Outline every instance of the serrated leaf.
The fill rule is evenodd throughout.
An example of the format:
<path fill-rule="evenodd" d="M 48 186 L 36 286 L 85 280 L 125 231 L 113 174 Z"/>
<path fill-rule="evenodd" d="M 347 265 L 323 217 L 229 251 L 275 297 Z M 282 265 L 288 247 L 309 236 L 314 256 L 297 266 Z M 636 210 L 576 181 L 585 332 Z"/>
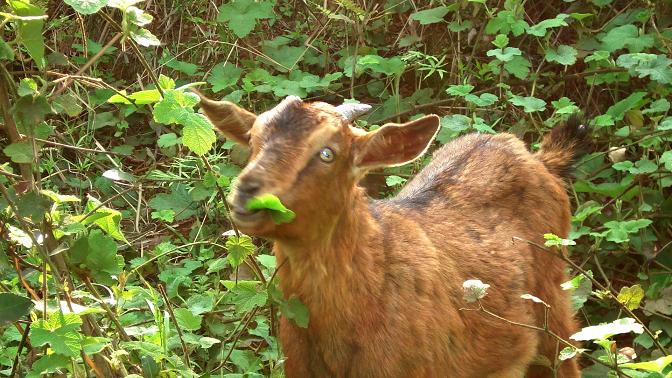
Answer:
<path fill-rule="evenodd" d="M 486 107 L 495 103 L 500 99 L 496 95 L 489 93 L 484 93 L 479 96 L 473 95 L 474 94 L 469 94 L 465 96 L 465 100 L 472 103 L 478 107 Z"/>
<path fill-rule="evenodd" d="M 183 329 L 190 331 L 195 331 L 201 329 L 202 316 L 194 314 L 191 310 L 184 308 L 178 308 L 174 310 L 175 317 L 179 326 Z"/>
<path fill-rule="evenodd" d="M 233 296 L 232 300 L 235 304 L 238 313 L 245 313 L 250 311 L 255 307 L 265 305 L 268 299 L 268 293 L 265 289 L 261 287 L 260 283 L 256 281 L 241 281 L 240 279 L 237 283 L 234 281 L 223 281 L 224 286 L 228 288 L 232 292 Z"/>
<path fill-rule="evenodd" d="M 577 50 L 571 46 L 565 45 L 559 45 L 557 50 L 551 49 L 547 49 L 545 55 L 545 59 L 549 62 L 555 62 L 566 66 L 575 64 L 577 54 Z"/>
<path fill-rule="evenodd" d="M 545 110 L 546 105 L 546 101 L 530 96 L 526 97 L 514 95 L 512 95 L 509 100 L 512 104 L 518 106 L 523 106 L 525 113 L 530 113 L 537 112 Z"/>
<path fill-rule="evenodd" d="M 502 34 L 498 34 L 494 40 L 493 39 L 492 44 L 501 49 L 505 48 L 509 43 L 509 39 L 506 35 Z"/>
<path fill-rule="evenodd" d="M 212 91 L 216 93 L 221 91 L 236 84 L 240 77 L 242 70 L 233 64 L 227 62 L 227 63 L 218 64 L 213 68 L 211 73 L 206 80 L 212 85 Z"/>
<path fill-rule="evenodd" d="M 629 235 L 649 226 L 653 222 L 648 219 L 636 219 L 638 220 L 618 221 L 610 221 L 603 224 L 608 230 L 603 234 L 606 236 L 606 240 L 618 243 L 629 242 Z"/>
<path fill-rule="evenodd" d="M 32 163 L 34 159 L 33 146 L 31 142 L 26 140 L 10 144 L 3 149 L 4 154 L 10 158 L 13 162 L 18 163 Z"/>
<path fill-rule="evenodd" d="M 34 305 L 29 298 L 11 293 L 0 293 L 0 324 L 4 322 L 13 322 L 22 318 L 28 314 Z"/>
<path fill-rule="evenodd" d="M 424 10 L 413 13 L 410 15 L 410 19 L 418 22 L 422 25 L 426 25 L 431 24 L 438 23 L 443 21 L 445 16 L 449 12 L 449 8 L 446 6 L 440 6 L 433 8 Z"/>
<path fill-rule="evenodd" d="M 644 291 L 640 285 L 637 284 L 630 287 L 622 287 L 616 299 L 621 303 L 624 304 L 628 309 L 633 310 L 639 308 L 641 302 L 644 297 Z"/>
<path fill-rule="evenodd" d="M 244 235 L 238 236 L 232 236 L 227 239 L 226 246 L 228 253 L 227 258 L 230 264 L 234 269 L 241 265 L 246 257 L 251 255 L 255 252 L 256 248 L 252 242 L 251 237 Z"/>
<path fill-rule="evenodd" d="M 76 314 L 70 314 L 54 313 L 49 316 L 47 321 L 41 319 L 33 323 L 29 333 L 31 344 L 37 347 L 49 344 L 53 351 L 58 354 L 71 357 L 75 357 L 79 355 L 82 337 L 79 330 L 82 323 L 80 316 Z"/>
<path fill-rule="evenodd" d="M 515 15 L 511 10 L 502 10 L 497 15 L 497 16 L 489 21 L 486 26 L 485 31 L 488 34 L 502 33 L 507 34 L 511 33 L 515 36 L 520 36 L 529 28 L 529 24 Z"/>
<path fill-rule="evenodd" d="M 84 15 L 88 15 L 93 14 L 97 12 L 105 6 L 108 0 L 62 0 L 67 4 L 71 6 L 75 11 Z"/>
<path fill-rule="evenodd" d="M 245 38 L 255 27 L 258 20 L 265 19 L 275 19 L 275 14 L 273 10 L 275 3 L 274 1 L 261 1 L 257 2 L 253 0 L 235 0 L 237 1 L 221 5 L 219 9 L 219 13 L 217 17 L 217 22 L 225 22 L 228 26 L 238 38 Z"/>
<path fill-rule="evenodd" d="M 462 85 L 451 85 L 446 91 L 446 93 L 450 94 L 450 95 L 463 97 L 470 93 L 474 88 L 474 85 L 464 84 Z"/>
<path fill-rule="evenodd" d="M 486 56 L 493 56 L 500 61 L 504 62 L 508 62 L 512 60 L 516 56 L 523 55 L 520 49 L 512 47 L 507 47 L 503 49 L 494 49 L 487 51 Z"/>
<path fill-rule="evenodd" d="M 272 194 L 263 194 L 250 199 L 245 205 L 248 210 L 270 210 L 271 217 L 276 224 L 279 224 L 291 222 L 295 216 L 294 212 L 283 205 L 278 197 Z"/>
<path fill-rule="evenodd" d="M 504 63 L 503 67 L 507 72 L 511 74 L 517 78 L 522 80 L 526 78 L 529 73 L 531 68 L 531 64 L 528 59 L 522 56 L 515 56 L 509 61 Z"/>
<path fill-rule="evenodd" d="M 122 217 L 121 212 L 101 205 L 101 202 L 92 196 L 88 196 L 86 207 L 87 212 L 95 212 L 95 213 L 86 218 L 81 217 L 74 217 L 78 222 L 82 218 L 81 223 L 85 225 L 93 223 L 97 225 L 102 230 L 117 240 L 122 241 L 128 244 L 128 242 L 121 231 L 120 224 Z"/>
<path fill-rule="evenodd" d="M 400 185 L 406 182 L 408 180 L 407 179 L 394 175 L 389 175 L 391 176 L 387 176 L 385 180 L 388 187 L 394 187 L 398 185 Z"/>
<path fill-rule="evenodd" d="M 196 154 L 200 156 L 205 154 L 210 151 L 217 138 L 212 125 L 208 119 L 204 115 L 195 113 L 186 113 L 181 118 L 179 123 L 183 124 L 185 126 L 182 131 L 182 144 L 187 147 Z"/>

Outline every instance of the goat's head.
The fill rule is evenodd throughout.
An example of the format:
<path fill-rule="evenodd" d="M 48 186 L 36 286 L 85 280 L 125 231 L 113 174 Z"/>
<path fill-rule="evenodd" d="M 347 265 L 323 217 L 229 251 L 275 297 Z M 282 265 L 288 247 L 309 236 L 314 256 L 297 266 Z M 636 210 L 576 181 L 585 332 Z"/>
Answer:
<path fill-rule="evenodd" d="M 274 239 L 316 236 L 320 233 L 328 232 L 350 205 L 350 198 L 357 182 L 370 169 L 405 164 L 419 157 L 425 152 L 439 129 L 438 116 L 428 116 L 403 124 L 387 124 L 370 133 L 352 126 L 353 119 L 368 110 L 369 106 L 358 104 L 346 104 L 336 107 L 320 102 L 305 103 L 297 97 L 290 96 L 270 110 L 257 116 L 227 101 L 216 102 L 202 97 L 201 106 L 205 114 L 224 135 L 239 143 L 249 145 L 251 152 L 249 163 L 241 173 L 228 199 L 232 208 L 234 222 L 245 233 Z M 288 224 L 275 225 L 266 211 L 250 211 L 246 209 L 246 202 L 255 196 L 268 193 L 279 197 L 284 204 L 296 213 L 296 218 Z"/>

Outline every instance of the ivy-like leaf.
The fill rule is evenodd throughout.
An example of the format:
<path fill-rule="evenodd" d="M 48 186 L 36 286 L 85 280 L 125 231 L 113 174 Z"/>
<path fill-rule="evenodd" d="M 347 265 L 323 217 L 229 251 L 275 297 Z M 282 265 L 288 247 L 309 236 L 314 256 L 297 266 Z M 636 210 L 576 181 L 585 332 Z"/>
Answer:
<path fill-rule="evenodd" d="M 571 46 L 565 45 L 559 45 L 557 50 L 551 49 L 547 49 L 545 55 L 545 59 L 549 62 L 555 62 L 565 66 L 572 65 L 576 62 L 577 50 Z"/>
<path fill-rule="evenodd" d="M 212 85 L 212 91 L 216 93 L 219 92 L 236 84 L 240 77 L 242 70 L 233 64 L 226 62 L 228 63 L 219 64 L 214 67 L 211 73 L 208 77 L 207 81 Z"/>
<path fill-rule="evenodd" d="M 504 62 L 508 62 L 512 60 L 516 56 L 523 55 L 520 49 L 513 47 L 507 47 L 503 49 L 494 49 L 487 51 L 486 56 L 493 56 L 500 61 Z"/>
<path fill-rule="evenodd" d="M 444 21 L 445 15 L 449 12 L 449 8 L 446 6 L 441 6 L 433 8 L 424 10 L 413 13 L 409 16 L 411 20 L 418 21 L 421 25 L 425 25 L 437 23 Z"/>
<path fill-rule="evenodd" d="M 546 104 L 544 100 L 531 96 L 526 97 L 514 95 L 512 95 L 509 100 L 512 104 L 518 106 L 523 106 L 525 113 L 530 113 L 537 112 L 545 110 Z"/>
<path fill-rule="evenodd" d="M 61 355 L 72 357 L 78 356 L 81 348 L 81 342 L 82 338 L 79 331 L 82 321 L 79 315 L 72 313 L 65 314 L 57 312 L 50 315 L 47 321 L 41 319 L 33 323 L 29 333 L 31 344 L 37 347 L 49 344 L 54 352 Z"/>
<path fill-rule="evenodd" d="M 275 3 L 274 1 L 261 1 L 257 2 L 253 0 L 237 0 L 220 6 L 217 18 L 217 22 L 222 22 L 227 24 L 228 26 L 238 38 L 244 38 L 256 27 L 257 20 L 266 19 L 275 19 L 275 14 L 273 10 Z"/>
<path fill-rule="evenodd" d="M 526 33 L 539 37 L 543 37 L 547 34 L 547 29 L 559 27 L 569 25 L 564 21 L 570 16 L 562 13 L 552 19 L 548 19 L 544 20 L 537 24 L 528 28 Z"/>
<path fill-rule="evenodd" d="M 252 241 L 250 237 L 245 235 L 238 236 L 232 236 L 227 239 L 226 245 L 228 253 L 227 258 L 230 264 L 234 268 L 240 266 L 246 257 L 251 255 L 255 252 L 256 248 Z"/>
<path fill-rule="evenodd" d="M 97 12 L 105 6 L 108 0 L 64 0 L 64 2 L 72 7 L 76 11 L 84 15 L 88 15 L 93 14 Z"/>

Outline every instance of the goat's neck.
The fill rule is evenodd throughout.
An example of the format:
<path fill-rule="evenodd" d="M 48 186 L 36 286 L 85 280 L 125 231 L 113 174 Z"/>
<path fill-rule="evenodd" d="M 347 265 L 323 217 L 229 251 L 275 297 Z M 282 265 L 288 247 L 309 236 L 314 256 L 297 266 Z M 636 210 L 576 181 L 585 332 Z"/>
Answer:
<path fill-rule="evenodd" d="M 301 240 L 276 241 L 274 247 L 278 262 L 281 287 L 286 296 L 298 295 L 311 311 L 311 319 L 333 318 L 336 314 L 340 314 L 338 321 L 348 320 L 348 311 L 360 309 L 364 306 L 374 305 L 378 299 L 384 273 L 381 269 L 374 269 L 374 264 L 379 264 L 383 253 L 372 246 L 381 238 L 381 230 L 371 213 L 370 202 L 362 188 L 356 187 L 349 200 L 332 224 L 321 231 L 318 236 Z"/>

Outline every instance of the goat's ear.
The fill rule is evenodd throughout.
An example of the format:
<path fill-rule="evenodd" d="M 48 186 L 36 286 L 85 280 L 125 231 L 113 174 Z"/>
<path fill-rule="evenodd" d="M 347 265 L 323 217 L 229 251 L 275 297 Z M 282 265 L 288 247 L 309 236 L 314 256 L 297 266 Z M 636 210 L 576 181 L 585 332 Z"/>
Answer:
<path fill-rule="evenodd" d="M 240 144 L 248 145 L 250 137 L 250 131 L 256 119 L 256 115 L 240 107 L 233 103 L 226 101 L 214 101 L 198 93 L 201 100 L 200 106 L 206 116 L 222 134 Z"/>
<path fill-rule="evenodd" d="M 359 169 L 370 169 L 402 165 L 410 162 L 422 156 L 430 146 L 439 129 L 439 117 L 435 115 L 430 115 L 402 124 L 386 124 L 374 131 L 357 137 L 355 144 L 355 166 Z"/>

